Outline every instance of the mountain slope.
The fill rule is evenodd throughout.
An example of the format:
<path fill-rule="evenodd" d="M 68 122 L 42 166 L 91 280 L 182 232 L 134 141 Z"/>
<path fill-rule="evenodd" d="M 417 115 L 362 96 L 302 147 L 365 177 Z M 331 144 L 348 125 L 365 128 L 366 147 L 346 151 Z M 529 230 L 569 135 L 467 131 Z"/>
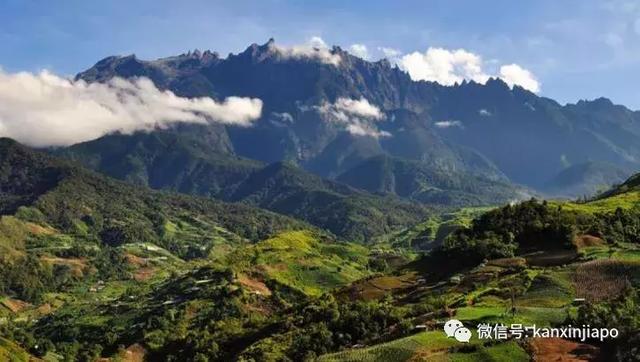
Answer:
<path fill-rule="evenodd" d="M 225 133 L 224 128 L 206 127 L 195 125 L 184 125 L 174 130 L 157 130 L 149 133 L 139 132 L 132 135 L 113 134 L 105 136 L 94 141 L 78 144 L 68 148 L 52 150 L 54 154 L 81 163 L 87 167 L 125 181 L 158 189 L 165 189 L 185 193 L 213 197 L 219 197 L 226 194 L 250 174 L 263 167 L 262 163 L 234 156 L 225 141 L 220 142 Z"/>
<path fill-rule="evenodd" d="M 619 166 L 603 162 L 588 162 L 581 164 L 573 165 L 562 171 L 544 186 L 544 191 L 552 195 L 561 195 L 573 197 L 588 196 L 593 195 L 606 189 L 612 185 L 619 184 L 626 180 L 631 173 Z"/>
<path fill-rule="evenodd" d="M 637 195 L 640 191 L 640 172 L 639 174 L 635 174 L 630 177 L 622 183 L 612 188 L 595 199 L 597 200 L 604 200 L 617 196 L 623 196 L 633 194 Z"/>
<path fill-rule="evenodd" d="M 442 204 L 460 206 L 472 206 L 503 203 L 511 198 L 514 199 L 525 196 L 527 191 L 523 188 L 519 189 L 506 182 L 501 182 L 483 177 L 443 170 L 430 164 L 382 155 L 373 157 L 361 163 L 339 176 L 337 180 L 361 189 L 375 192 L 392 194 L 429 204 Z"/>
<path fill-rule="evenodd" d="M 104 177 L 69 163 L 29 149 L 9 139 L 0 139 L 0 188 L 4 193 L 11 192 L 18 193 L 21 197 L 4 197 L 0 206 L 4 214 L 18 213 L 34 221 L 43 221 L 61 231 L 80 235 L 90 241 L 113 245 L 120 245 L 131 241 L 144 242 L 154 241 L 171 243 L 184 242 L 188 240 L 170 240 L 166 228 L 171 224 L 178 224 L 182 221 L 194 224 L 197 230 L 199 224 L 209 229 L 217 226 L 235 235 L 236 240 L 259 240 L 277 231 L 306 227 L 304 223 L 279 215 L 246 206 L 153 191 Z M 205 249 L 204 240 L 198 240 L 194 247 Z M 16 184 L 21 186 L 15 191 Z"/>
<path fill-rule="evenodd" d="M 231 193 L 227 199 L 234 201 L 241 201 L 301 219 L 328 230 L 351 241 L 370 242 L 387 233 L 405 228 L 418 222 L 435 211 L 420 204 L 405 201 L 393 196 L 383 197 L 370 194 L 336 182 L 326 180 L 286 163 L 274 163 L 252 174 Z"/>
<path fill-rule="evenodd" d="M 58 155 L 80 162 L 107 175 L 145 186 L 216 198 L 221 200 L 246 203 L 304 220 L 348 240 L 355 241 L 370 241 L 388 232 L 413 225 L 430 213 L 432 209 L 393 197 L 382 197 L 366 193 L 340 183 L 326 180 L 287 163 L 276 163 L 269 165 L 213 150 L 207 141 L 196 137 L 206 128 L 201 126 L 186 126 L 179 130 L 156 131 L 149 133 L 137 133 L 131 136 L 119 135 L 109 135 L 94 141 L 54 151 Z"/>
<path fill-rule="evenodd" d="M 335 241 L 332 236 L 305 223 L 253 207 L 156 191 L 107 178 L 70 163 L 30 149 L 8 139 L 0 139 L 0 188 L 3 192 L 0 230 L 0 355 L 27 360 L 31 355 L 46 360 L 93 360 L 103 357 L 118 359 L 133 355 L 154 360 L 167 358 L 233 360 L 246 349 L 273 335 L 283 335 L 303 327 L 305 323 L 293 319 L 296 310 L 311 303 L 312 298 L 370 274 L 368 249 L 364 246 Z M 290 340 L 281 347 L 289 348 L 295 344 Z"/>

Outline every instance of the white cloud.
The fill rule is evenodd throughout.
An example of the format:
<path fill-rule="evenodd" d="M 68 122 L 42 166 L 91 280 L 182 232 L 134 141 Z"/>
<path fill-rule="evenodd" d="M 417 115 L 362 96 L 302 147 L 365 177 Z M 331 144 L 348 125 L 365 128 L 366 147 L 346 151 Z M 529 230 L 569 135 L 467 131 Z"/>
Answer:
<path fill-rule="evenodd" d="M 454 120 L 449 120 L 445 121 L 439 121 L 434 123 L 434 125 L 438 128 L 444 128 L 457 127 L 461 128 L 464 126 L 463 125 L 460 121 Z"/>
<path fill-rule="evenodd" d="M 499 75 L 491 75 L 484 68 L 483 57 L 463 49 L 452 50 L 429 47 L 425 53 L 415 52 L 402 56 L 399 61 L 400 67 L 409 73 L 410 77 L 414 80 L 434 81 L 440 84 L 449 86 L 469 79 L 483 84 L 491 77 L 499 77 L 512 87 L 518 85 L 533 92 L 540 92 L 540 84 L 530 71 L 516 64 L 502 65 L 499 69 Z"/>
<path fill-rule="evenodd" d="M 306 44 L 296 45 L 289 47 L 282 46 L 274 43 L 269 43 L 272 50 L 277 52 L 281 56 L 287 58 L 295 58 L 300 59 L 305 58 L 315 60 L 323 63 L 338 66 L 341 60 L 340 55 L 332 53 L 323 39 L 317 36 L 314 36 L 308 40 Z"/>
<path fill-rule="evenodd" d="M 403 56 L 401 59 L 401 66 L 408 72 L 412 79 L 417 80 L 435 81 L 443 85 L 453 85 L 456 83 L 460 83 L 465 79 L 470 79 L 480 83 L 484 83 L 489 79 L 489 75 L 483 72 L 482 67 L 482 57 L 462 49 L 452 51 L 441 48 L 430 48 L 424 53 L 414 52 Z"/>
<path fill-rule="evenodd" d="M 390 137 L 391 135 L 390 133 L 385 131 L 381 131 L 374 127 L 370 125 L 365 123 L 360 122 L 358 123 L 353 123 L 348 125 L 346 129 L 351 135 L 366 136 L 375 138 L 386 137 Z"/>
<path fill-rule="evenodd" d="M 516 64 L 510 64 L 501 66 L 499 72 L 501 78 L 510 86 L 518 85 L 522 87 L 535 93 L 539 92 L 540 88 L 539 83 L 532 73 Z"/>
<path fill-rule="evenodd" d="M 343 98 L 338 98 L 334 104 L 335 109 L 341 112 L 344 112 L 351 115 L 363 118 L 373 119 L 378 120 L 382 119 L 384 115 L 378 107 L 368 102 L 368 100 L 364 98 L 357 99 Z"/>
<path fill-rule="evenodd" d="M 375 138 L 391 136 L 391 134 L 385 131 L 379 131 L 374 122 L 384 119 L 384 113 L 377 107 L 364 98 L 357 99 L 343 98 L 339 98 L 333 103 L 325 102 L 318 106 L 312 107 L 327 118 L 327 120 L 344 126 L 346 131 L 354 135 L 375 137 Z"/>
<path fill-rule="evenodd" d="M 492 113 L 486 109 L 480 109 L 478 112 L 479 115 L 487 117 L 492 115 Z"/>
<path fill-rule="evenodd" d="M 139 130 L 149 130 L 178 122 L 202 123 L 211 122 L 247 126 L 260 117 L 262 109 L 262 101 L 258 99 L 230 97 L 221 102 L 206 97 L 189 99 L 180 97 L 169 91 L 160 91 L 147 77 L 129 81 L 117 77 L 104 84 L 69 80 L 45 71 L 35 74 L 26 72 L 10 74 L 0 70 L 0 136 L 9 137 L 33 146 L 61 146 L 91 140 L 115 131 L 130 133 Z"/>
<path fill-rule="evenodd" d="M 385 58 L 390 59 L 394 59 L 398 57 L 402 54 L 399 50 L 393 48 L 385 47 L 378 47 L 378 50 L 382 53 Z"/>
<path fill-rule="evenodd" d="M 350 52 L 354 55 L 360 58 L 365 59 L 369 59 L 370 56 L 367 47 L 363 44 L 352 44 L 349 48 Z"/>
<path fill-rule="evenodd" d="M 276 119 L 283 122 L 288 123 L 293 123 L 294 121 L 293 117 L 290 113 L 286 112 L 279 113 L 277 112 L 272 112 L 272 114 L 274 117 Z"/>

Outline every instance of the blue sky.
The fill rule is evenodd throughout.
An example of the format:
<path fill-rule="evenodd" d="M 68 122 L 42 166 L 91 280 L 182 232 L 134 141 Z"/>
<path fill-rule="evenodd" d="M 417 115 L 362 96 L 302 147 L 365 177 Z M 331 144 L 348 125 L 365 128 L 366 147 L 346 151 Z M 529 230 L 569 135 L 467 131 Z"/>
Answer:
<path fill-rule="evenodd" d="M 423 53 L 430 48 L 461 49 L 481 57 L 484 71 L 494 75 L 500 65 L 515 63 L 531 72 L 540 83 L 540 94 L 554 98 L 564 103 L 604 96 L 635 109 L 640 107 L 640 42 L 640 2 L 623 0 L 599 1 L 558 0 L 516 1 L 325 1 L 182 1 L 92 1 L 2 0 L 0 7 L 0 66 L 7 72 L 49 70 L 60 75 L 73 75 L 109 55 L 134 53 L 145 59 L 173 55 L 195 48 L 217 50 L 221 55 L 242 50 L 252 43 L 262 43 L 273 36 L 279 44 L 289 45 L 300 44 L 315 36 L 320 37 L 327 43 L 348 48 L 354 44 L 365 45 L 372 60 L 381 56 L 380 47 L 396 49 L 402 54 Z"/>

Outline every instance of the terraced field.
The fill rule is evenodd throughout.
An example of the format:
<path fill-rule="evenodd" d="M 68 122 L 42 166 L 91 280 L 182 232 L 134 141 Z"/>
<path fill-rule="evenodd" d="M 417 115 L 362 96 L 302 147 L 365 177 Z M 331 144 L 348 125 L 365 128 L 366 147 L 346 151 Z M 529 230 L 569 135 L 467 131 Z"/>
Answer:
<path fill-rule="evenodd" d="M 506 361 L 529 361 L 529 357 L 522 347 L 513 341 L 496 345 L 484 345 L 474 338 L 469 345 L 463 345 L 452 338 L 447 338 L 443 332 L 439 331 L 419 333 L 415 335 L 390 342 L 365 348 L 347 350 L 339 353 L 322 356 L 318 361 L 327 362 L 347 362 L 402 361 L 481 361 L 485 360 Z"/>
<path fill-rule="evenodd" d="M 367 268 L 368 252 L 367 248 L 358 245 L 336 242 L 324 242 L 311 232 L 303 231 L 292 231 L 279 234 L 271 238 L 255 244 L 240 248 L 220 260 L 222 265 L 230 265 L 237 271 L 250 271 L 268 278 L 273 279 L 309 295 L 318 295 L 362 278 L 369 274 Z"/>

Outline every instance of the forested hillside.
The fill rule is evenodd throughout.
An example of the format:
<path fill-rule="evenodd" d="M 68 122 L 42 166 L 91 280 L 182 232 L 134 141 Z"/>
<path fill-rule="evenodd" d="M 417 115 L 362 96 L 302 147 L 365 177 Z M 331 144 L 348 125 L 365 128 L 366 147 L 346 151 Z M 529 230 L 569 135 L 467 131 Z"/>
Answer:
<path fill-rule="evenodd" d="M 553 352 L 553 358 L 569 358 L 580 349 L 593 358 L 614 354 L 624 361 L 634 357 L 640 318 L 637 314 L 639 275 L 640 198 L 634 176 L 607 195 L 582 203 L 531 200 L 490 210 L 463 210 L 429 219 L 370 247 L 338 240 L 330 233 L 290 218 L 247 206 L 149 190 L 110 179 L 4 139 L 0 143 L 0 187 L 2 191 L 0 295 L 0 355 L 25 360 L 30 356 L 54 360 L 92 361 L 99 357 L 120 358 L 211 360 L 382 360 L 406 361 L 434 354 L 451 359 L 497 359 L 524 360 L 542 357 L 551 342 L 567 350 Z M 599 341 L 544 340 L 483 341 L 474 337 L 468 346 L 446 338 L 439 325 L 452 316 L 471 328 L 480 322 L 520 323 L 553 326 L 586 324 L 619 328 L 620 338 Z M 284 189 L 299 182 L 341 188 L 319 178 L 309 179 L 283 163 L 272 171 L 284 174 Z M 411 247 L 427 251 L 416 259 Z M 573 305 L 574 298 L 584 298 L 585 304 Z"/>

